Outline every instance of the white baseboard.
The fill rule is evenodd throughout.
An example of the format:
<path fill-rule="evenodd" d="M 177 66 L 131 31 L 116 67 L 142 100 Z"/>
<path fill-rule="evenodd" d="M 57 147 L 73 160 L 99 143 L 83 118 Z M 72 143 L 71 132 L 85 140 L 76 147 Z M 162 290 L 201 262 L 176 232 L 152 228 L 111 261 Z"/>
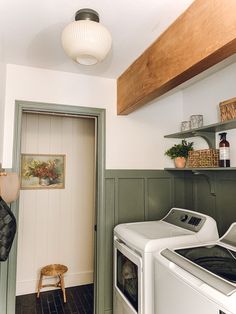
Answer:
<path fill-rule="evenodd" d="M 65 283 L 66 288 L 76 286 L 93 283 L 94 281 L 93 274 L 94 276 L 93 271 L 85 271 L 87 272 L 69 273 L 64 275 Z M 36 293 L 38 284 L 38 279 L 31 279 L 33 280 L 19 281 L 17 282 L 16 287 L 16 295 L 23 295 L 27 294 Z M 43 284 L 55 283 L 56 282 L 56 278 L 49 277 L 51 278 L 44 277 Z M 40 290 L 43 291 L 48 291 L 54 289 L 54 288 L 47 287 Z"/>

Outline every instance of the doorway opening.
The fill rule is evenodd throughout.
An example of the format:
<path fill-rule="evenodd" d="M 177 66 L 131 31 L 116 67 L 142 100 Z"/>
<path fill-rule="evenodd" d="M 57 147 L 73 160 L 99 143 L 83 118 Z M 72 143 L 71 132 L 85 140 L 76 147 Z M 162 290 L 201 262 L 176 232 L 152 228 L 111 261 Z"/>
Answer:
<path fill-rule="evenodd" d="M 72 270 L 64 280 L 68 280 L 67 286 L 75 286 L 80 282 L 88 284 L 89 294 L 94 294 L 94 308 L 91 313 L 101 313 L 104 307 L 102 301 L 104 294 L 103 273 L 103 252 L 104 230 L 103 226 L 104 206 L 104 155 L 105 147 L 105 110 L 83 107 L 68 106 L 16 101 L 14 166 L 15 170 L 20 171 L 22 161 L 20 157 L 22 153 L 27 154 L 51 153 L 56 155 L 56 151 L 63 155 L 62 147 L 70 144 L 70 149 L 74 151 L 74 155 L 67 152 L 65 184 L 70 186 L 69 191 L 56 189 L 23 190 L 20 200 L 16 205 L 15 212 L 17 216 L 19 209 L 22 216 L 22 203 L 24 208 L 23 213 L 25 219 L 32 222 L 29 217 L 34 217 L 33 223 L 27 227 L 33 231 L 32 238 L 25 235 L 26 242 L 22 242 L 22 217 L 19 217 L 20 226 L 18 238 L 18 266 L 17 279 L 8 281 L 9 286 L 16 286 L 16 295 L 27 292 L 30 285 L 35 287 L 35 282 L 28 280 L 25 274 L 26 281 L 18 279 L 26 273 L 27 268 L 29 273 L 39 264 L 46 266 L 41 262 L 47 260 L 47 256 L 52 257 L 56 252 L 61 259 Z M 89 134 L 93 133 L 94 139 L 85 134 L 85 137 L 90 138 L 90 144 L 77 148 L 75 134 L 81 126 L 86 127 Z M 34 240 L 36 236 L 36 247 L 42 239 L 47 252 L 36 253 L 31 262 L 25 257 L 26 247 L 34 247 Z M 81 207 L 85 211 L 89 211 L 85 204 L 86 192 L 90 200 L 89 208 L 96 209 L 79 225 L 80 220 L 77 208 Z M 84 168 L 79 166 L 73 156 L 86 152 L 86 148 L 92 153 L 91 158 L 81 157 L 88 163 L 87 172 Z M 75 273 L 82 258 L 82 264 L 89 266 L 87 268 L 91 270 L 91 261 L 95 261 L 93 270 L 79 275 Z M 92 190 L 85 192 L 79 197 L 78 188 L 80 184 L 83 189 L 86 185 L 86 179 L 92 186 Z M 86 254 L 78 256 L 79 244 L 85 245 Z M 16 259 L 9 263 L 8 273 L 16 268 Z M 14 313 L 12 302 L 8 296 L 8 313 Z M 36 218 L 30 209 L 30 202 L 36 203 Z M 83 229 L 84 233 L 80 238 L 76 237 L 76 229 Z M 38 129 L 38 134 L 35 133 L 36 125 L 35 121 L 41 121 L 41 125 Z M 78 254 L 70 267 L 70 256 Z M 60 212 L 57 216 L 62 216 L 58 221 L 55 217 L 58 207 Z M 24 127 L 29 129 L 29 136 L 24 135 Z M 73 234 L 70 239 L 65 240 L 66 233 Z M 69 125 L 69 131 L 63 130 L 63 125 Z M 75 196 L 76 201 L 69 194 L 72 189 Z M 97 230 L 89 235 L 88 229 Z M 84 179 L 78 177 L 83 171 Z M 90 243 L 85 244 L 85 239 L 90 239 Z M 38 228 L 37 237 L 34 233 Z M 57 145 L 62 148 L 57 151 Z M 80 141 L 84 145 L 84 138 Z M 95 286 L 91 291 L 91 284 Z M 70 209 L 74 206 L 74 212 Z M 53 219 L 56 224 L 53 226 Z M 27 262 L 29 267 L 25 267 Z M 70 132 L 74 133 L 72 137 Z M 49 146 L 51 147 L 47 153 Z"/>

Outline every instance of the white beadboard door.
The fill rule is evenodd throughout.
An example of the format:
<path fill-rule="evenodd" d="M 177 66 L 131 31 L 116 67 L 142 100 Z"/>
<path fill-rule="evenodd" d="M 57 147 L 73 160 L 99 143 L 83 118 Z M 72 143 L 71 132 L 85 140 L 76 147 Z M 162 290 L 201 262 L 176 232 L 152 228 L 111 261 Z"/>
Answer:
<path fill-rule="evenodd" d="M 21 190 L 20 197 L 18 236 L 17 271 L 17 295 L 32 293 L 36 292 L 40 268 L 48 264 L 65 264 L 69 269 L 65 277 L 66 287 L 79 285 L 93 282 L 94 248 L 95 198 L 95 119 L 90 118 L 70 117 L 25 113 L 24 112 L 22 122 L 21 152 L 31 154 L 66 154 L 65 189 Z"/>

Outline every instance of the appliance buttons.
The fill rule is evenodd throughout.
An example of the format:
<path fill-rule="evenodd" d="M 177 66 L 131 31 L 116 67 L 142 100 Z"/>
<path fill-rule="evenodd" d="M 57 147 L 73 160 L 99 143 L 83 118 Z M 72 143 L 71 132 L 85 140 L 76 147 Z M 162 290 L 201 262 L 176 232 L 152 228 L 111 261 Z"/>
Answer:
<path fill-rule="evenodd" d="M 198 226 L 201 221 L 201 218 L 195 217 L 194 216 L 192 217 L 191 218 L 188 223 L 194 226 Z"/>
<path fill-rule="evenodd" d="M 186 222 L 187 218 L 188 220 L 188 216 L 189 215 L 185 214 L 181 216 L 180 219 L 182 222 Z"/>

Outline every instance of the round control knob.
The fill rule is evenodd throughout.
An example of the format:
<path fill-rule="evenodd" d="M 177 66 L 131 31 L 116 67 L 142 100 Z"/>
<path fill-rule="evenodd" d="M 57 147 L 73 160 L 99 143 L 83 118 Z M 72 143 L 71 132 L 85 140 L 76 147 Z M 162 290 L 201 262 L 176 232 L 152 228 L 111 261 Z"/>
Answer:
<path fill-rule="evenodd" d="M 185 214 L 181 216 L 180 219 L 183 223 L 184 222 L 188 219 L 188 215 L 186 214 Z"/>

